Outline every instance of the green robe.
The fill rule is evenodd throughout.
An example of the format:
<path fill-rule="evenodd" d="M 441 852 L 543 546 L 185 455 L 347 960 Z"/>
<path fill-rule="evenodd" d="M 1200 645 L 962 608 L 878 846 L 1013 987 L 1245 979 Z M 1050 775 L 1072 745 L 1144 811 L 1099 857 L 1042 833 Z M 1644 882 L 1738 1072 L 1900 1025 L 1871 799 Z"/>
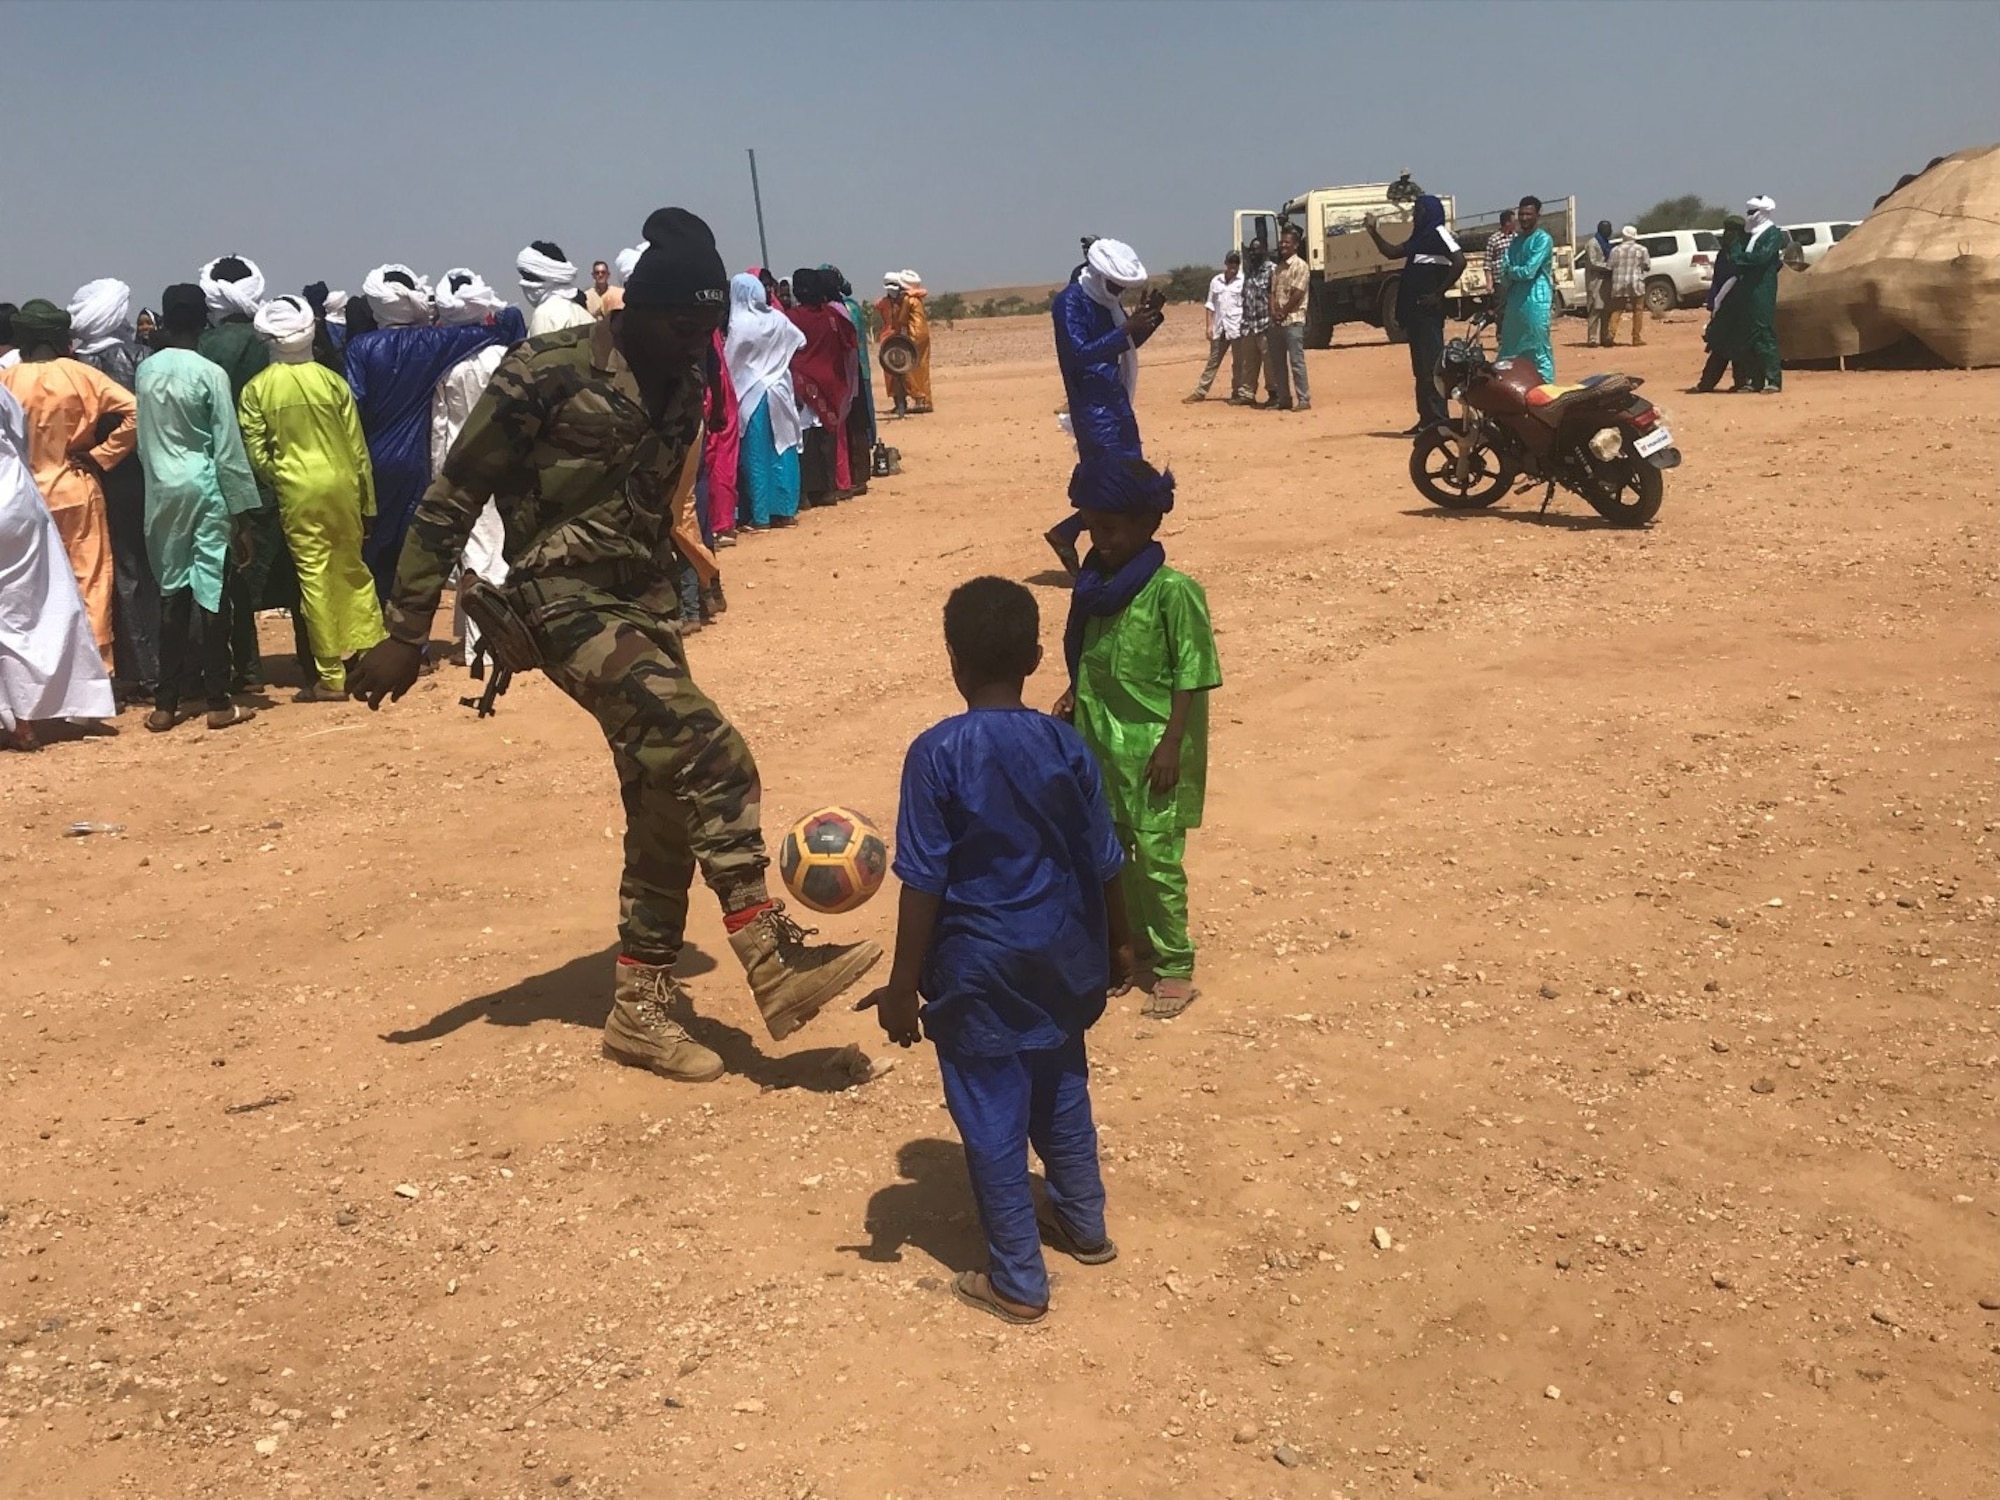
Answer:
<path fill-rule="evenodd" d="M 258 510 L 261 502 L 243 446 L 227 377 L 220 367 L 192 351 L 172 347 L 155 353 L 140 365 L 134 382 L 138 409 L 138 454 L 146 479 L 145 527 L 147 550 L 163 595 L 190 589 L 203 609 L 214 613 L 220 607 L 234 516 Z"/>
<path fill-rule="evenodd" d="M 1204 591 L 1191 578 L 1163 566 L 1121 613 L 1087 621 L 1077 680 L 1074 723 L 1098 759 L 1112 821 L 1127 830 L 1190 829 L 1201 825 L 1205 799 L 1208 712 L 1206 690 L 1222 685 L 1219 660 Z M 1175 691 L 1194 691 L 1183 744 L 1179 785 L 1165 796 L 1154 795 L 1146 781 L 1146 765 L 1161 739 Z"/>
<path fill-rule="evenodd" d="M 1742 318 L 1742 356 L 1745 383 L 1751 388 L 1766 387 L 1777 389 L 1782 385 L 1782 372 L 1775 330 L 1775 315 L 1779 277 L 1788 237 L 1777 225 L 1770 226 L 1734 254 L 1737 280 L 1723 306 L 1736 305 L 1735 316 Z"/>
<path fill-rule="evenodd" d="M 258 489 L 263 504 L 246 525 L 251 538 L 250 560 L 235 576 L 231 597 L 246 602 L 250 608 L 231 624 L 235 639 L 234 653 L 240 658 L 256 659 L 254 609 L 293 608 L 297 605 L 296 578 L 287 553 L 273 493 L 260 478 Z M 233 400 L 239 401 L 249 381 L 271 363 L 270 348 L 247 319 L 235 318 L 202 331 L 196 351 L 222 368 L 228 376 Z"/>
<path fill-rule="evenodd" d="M 344 688 L 344 660 L 379 643 L 386 635 L 371 573 L 362 559 L 363 519 L 376 514 L 372 470 L 352 394 L 343 378 L 316 363 L 275 363 L 249 379 L 237 406 L 247 457 L 262 484 L 275 493 L 284 539 L 297 568 L 301 611 L 319 679 L 332 691 Z"/>

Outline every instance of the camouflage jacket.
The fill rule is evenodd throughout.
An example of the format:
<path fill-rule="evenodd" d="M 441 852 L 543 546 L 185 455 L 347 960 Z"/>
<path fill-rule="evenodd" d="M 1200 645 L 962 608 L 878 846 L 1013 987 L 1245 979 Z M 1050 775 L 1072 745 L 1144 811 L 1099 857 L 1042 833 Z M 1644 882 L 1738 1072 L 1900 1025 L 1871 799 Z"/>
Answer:
<path fill-rule="evenodd" d="M 493 499 L 504 524 L 510 580 L 555 576 L 595 564 L 628 563 L 641 575 L 668 571 L 673 483 L 699 440 L 704 388 L 699 367 L 693 365 L 656 425 L 650 420 L 636 380 L 612 343 L 608 324 L 601 320 L 528 340 L 507 354 L 467 419 L 413 516 L 384 612 L 388 629 L 397 640 L 424 644 L 441 592 L 487 499 Z"/>

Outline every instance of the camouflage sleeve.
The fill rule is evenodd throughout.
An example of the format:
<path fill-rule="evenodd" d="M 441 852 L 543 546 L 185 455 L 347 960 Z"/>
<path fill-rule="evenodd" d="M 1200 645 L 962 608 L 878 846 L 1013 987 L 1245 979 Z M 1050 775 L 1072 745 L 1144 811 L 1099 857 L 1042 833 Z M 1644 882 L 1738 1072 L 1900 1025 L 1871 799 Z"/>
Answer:
<path fill-rule="evenodd" d="M 446 455 L 440 471 L 420 501 L 407 532 L 383 615 L 390 635 L 411 645 L 425 645 L 442 590 L 484 504 L 497 493 L 523 492 L 532 483 L 531 456 L 548 410 L 548 398 L 539 385 L 525 345 L 505 357 Z"/>

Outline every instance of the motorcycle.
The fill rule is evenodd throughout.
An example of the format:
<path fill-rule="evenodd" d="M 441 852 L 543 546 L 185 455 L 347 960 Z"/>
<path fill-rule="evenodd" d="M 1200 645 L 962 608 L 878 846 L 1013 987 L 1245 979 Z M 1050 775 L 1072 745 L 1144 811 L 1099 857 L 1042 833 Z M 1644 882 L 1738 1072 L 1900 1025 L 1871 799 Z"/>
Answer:
<path fill-rule="evenodd" d="M 1614 525 L 1641 527 L 1656 517 L 1664 498 L 1663 471 L 1677 466 L 1681 458 L 1663 413 L 1636 392 L 1643 378 L 1614 373 L 1591 376 L 1574 386 L 1544 384 L 1534 364 L 1527 359 L 1488 360 L 1483 335 L 1497 321 L 1489 311 L 1472 320 L 1463 336 L 1448 341 L 1434 376 L 1441 394 L 1459 403 L 1459 419 L 1426 428 L 1416 440 L 1408 468 L 1413 484 L 1432 503 L 1454 511 L 1486 508 L 1512 489 L 1524 492 L 1542 481 L 1544 513 L 1559 486 L 1577 495 Z"/>

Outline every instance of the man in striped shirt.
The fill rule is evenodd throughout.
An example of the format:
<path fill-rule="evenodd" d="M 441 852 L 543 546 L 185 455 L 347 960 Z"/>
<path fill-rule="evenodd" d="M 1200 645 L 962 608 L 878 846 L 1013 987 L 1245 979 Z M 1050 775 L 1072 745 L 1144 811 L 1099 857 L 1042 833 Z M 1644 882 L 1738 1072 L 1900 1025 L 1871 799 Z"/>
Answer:
<path fill-rule="evenodd" d="M 1510 209 L 1501 211 L 1498 228 L 1488 240 L 1485 250 L 1485 263 L 1489 295 L 1497 329 L 1504 309 L 1504 299 L 1501 293 L 1501 269 L 1508 246 L 1516 236 L 1516 212 Z"/>

